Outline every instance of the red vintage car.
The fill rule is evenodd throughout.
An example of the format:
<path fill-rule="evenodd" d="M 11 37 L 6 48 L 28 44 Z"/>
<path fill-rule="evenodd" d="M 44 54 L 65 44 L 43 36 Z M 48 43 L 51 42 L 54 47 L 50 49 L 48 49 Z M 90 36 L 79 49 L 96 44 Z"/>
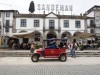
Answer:
<path fill-rule="evenodd" d="M 63 62 L 66 61 L 67 58 L 66 49 L 65 47 L 60 48 L 58 47 L 55 48 L 49 47 L 48 48 L 44 48 L 36 49 L 35 50 L 32 55 L 31 58 L 31 59 L 33 62 L 37 62 L 38 61 L 40 57 L 49 58 L 57 58 L 61 61 Z M 44 40 L 44 42 L 49 41 L 51 40 Z M 54 40 L 54 39 L 52 40 L 57 41 L 59 39 Z M 44 43 L 44 45 L 45 45 L 45 44 Z"/>

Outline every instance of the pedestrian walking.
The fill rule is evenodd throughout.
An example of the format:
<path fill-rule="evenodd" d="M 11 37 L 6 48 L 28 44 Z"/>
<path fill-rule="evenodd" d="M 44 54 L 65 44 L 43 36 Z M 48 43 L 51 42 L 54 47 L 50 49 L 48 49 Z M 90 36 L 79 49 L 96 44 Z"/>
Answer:
<path fill-rule="evenodd" d="M 32 55 L 35 49 L 35 46 L 33 42 L 32 41 L 31 48 L 30 54 Z"/>
<path fill-rule="evenodd" d="M 68 47 L 70 51 L 71 57 L 73 56 L 72 53 L 73 48 L 72 50 L 73 47 L 73 43 L 70 43 L 68 46 Z"/>
<path fill-rule="evenodd" d="M 76 52 L 75 52 L 77 49 L 77 44 L 76 43 L 72 43 L 71 46 L 71 55 L 74 59 L 76 56 Z"/>

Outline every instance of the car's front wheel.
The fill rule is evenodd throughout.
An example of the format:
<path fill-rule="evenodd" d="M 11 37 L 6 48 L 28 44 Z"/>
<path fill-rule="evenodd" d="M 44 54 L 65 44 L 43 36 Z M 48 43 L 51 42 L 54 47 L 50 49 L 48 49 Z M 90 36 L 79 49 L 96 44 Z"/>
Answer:
<path fill-rule="evenodd" d="M 35 54 L 31 56 L 31 60 L 34 62 L 38 62 L 39 58 L 39 55 Z"/>
<path fill-rule="evenodd" d="M 62 54 L 63 55 L 60 55 L 59 59 L 61 60 L 59 61 L 65 62 L 67 58 L 68 57 L 64 54 Z"/>

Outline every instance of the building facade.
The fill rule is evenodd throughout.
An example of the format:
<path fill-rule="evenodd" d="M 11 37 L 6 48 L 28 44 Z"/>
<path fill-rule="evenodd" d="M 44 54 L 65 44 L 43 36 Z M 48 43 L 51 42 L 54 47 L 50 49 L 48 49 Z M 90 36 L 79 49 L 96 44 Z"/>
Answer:
<path fill-rule="evenodd" d="M 0 36 L 10 36 L 13 32 L 13 16 L 19 13 L 17 10 L 0 10 Z"/>
<path fill-rule="evenodd" d="M 90 33 L 95 33 L 97 39 L 98 38 L 99 40 L 100 36 L 100 6 L 94 5 L 96 6 L 94 6 L 88 10 L 85 14 L 88 16 L 86 17 L 90 19 L 87 19 L 87 31 Z M 90 22 L 89 23 L 89 21 L 90 21 Z"/>
<path fill-rule="evenodd" d="M 37 42 L 35 43 L 41 42 L 44 40 L 42 39 L 56 38 L 60 39 L 66 37 L 67 37 L 68 41 L 68 42 L 75 41 L 79 41 L 80 43 L 81 39 L 72 39 L 73 36 L 78 36 L 78 34 L 82 33 L 80 32 L 94 33 L 97 39 L 98 38 L 100 37 L 100 6 L 94 6 L 88 10 L 84 15 L 80 14 L 81 15 L 66 15 L 56 14 L 52 12 L 51 12 L 47 14 L 43 13 L 45 14 L 21 14 L 16 10 L 0 10 L 0 33 L 1 37 L 3 37 L 8 36 L 8 40 L 10 36 L 11 37 L 16 36 L 18 39 L 20 43 L 28 43 L 32 41 Z"/>
<path fill-rule="evenodd" d="M 1 40 L 0 45 L 2 42 L 3 46 L 5 46 L 3 45 L 7 46 L 8 37 L 10 37 L 12 35 L 13 31 L 13 25 L 14 27 L 13 22 L 13 16 L 19 13 L 17 10 L 0 10 L 0 38 Z"/>
<path fill-rule="evenodd" d="M 16 15 L 14 19 L 16 20 L 15 26 L 17 27 L 15 28 L 17 33 L 26 32 L 33 32 L 34 35 L 26 40 L 32 41 L 32 40 L 36 42 L 42 42 L 44 38 L 45 39 L 54 38 L 58 38 L 60 39 L 66 37 L 67 37 L 69 42 L 70 42 L 71 39 L 70 38 L 80 32 L 84 32 L 85 30 L 85 23 L 86 17 L 81 15 L 77 15 L 79 16 L 75 15 L 71 16 L 72 15 L 64 15 L 56 14 L 52 12 L 48 14 L 20 14 Z M 28 37 L 23 37 L 25 38 L 20 38 L 20 41 L 23 42 L 23 39 Z"/>

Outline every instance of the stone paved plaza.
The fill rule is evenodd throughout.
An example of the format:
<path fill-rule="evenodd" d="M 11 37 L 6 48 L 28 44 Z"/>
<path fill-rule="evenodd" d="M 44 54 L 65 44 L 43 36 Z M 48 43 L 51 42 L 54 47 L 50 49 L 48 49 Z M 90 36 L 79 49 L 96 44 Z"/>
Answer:
<path fill-rule="evenodd" d="M 0 68 L 0 75 L 100 75 L 100 65 L 72 65 L 74 66 L 70 65 L 61 65 L 57 64 L 59 65 L 1 65 Z"/>
<path fill-rule="evenodd" d="M 0 57 L 0 75 L 100 75 L 100 57 L 80 57 L 74 58 L 68 57 L 68 60 L 65 62 L 61 62 L 56 59 L 46 59 L 42 58 L 38 61 L 40 62 L 32 62 L 30 59 L 30 57 Z"/>
<path fill-rule="evenodd" d="M 100 64 L 100 57 L 77 57 L 75 58 L 67 57 L 67 61 L 66 62 L 62 62 L 57 59 L 52 58 L 54 59 L 50 58 L 39 58 L 41 59 L 37 62 L 32 62 L 30 57 L 0 57 L 0 65 L 95 65 Z"/>

